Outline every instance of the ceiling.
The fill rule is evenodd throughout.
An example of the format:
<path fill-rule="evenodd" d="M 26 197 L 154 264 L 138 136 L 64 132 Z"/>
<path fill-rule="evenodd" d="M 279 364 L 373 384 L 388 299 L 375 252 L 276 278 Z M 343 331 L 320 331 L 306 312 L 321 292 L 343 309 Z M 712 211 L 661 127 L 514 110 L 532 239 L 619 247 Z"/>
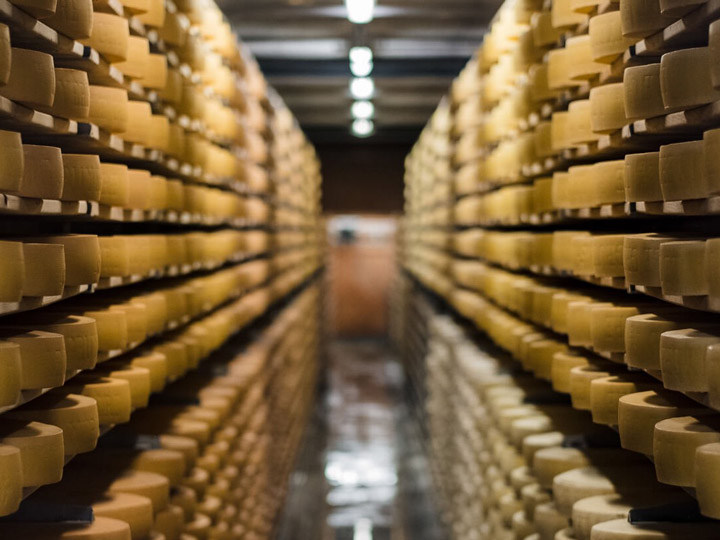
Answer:
<path fill-rule="evenodd" d="M 375 109 L 375 133 L 365 142 L 409 142 L 415 139 L 451 82 L 477 47 L 490 20 L 499 6 L 501 0 L 377 0 L 373 22 L 360 25 L 349 23 L 343 0 L 219 0 L 219 4 L 230 20 L 235 30 L 253 51 L 270 83 L 286 101 L 299 120 L 303 128 L 315 142 L 357 142 L 350 132 L 352 98 L 348 89 L 352 75 L 349 68 L 348 51 L 354 45 L 371 47 L 374 55 Z"/>

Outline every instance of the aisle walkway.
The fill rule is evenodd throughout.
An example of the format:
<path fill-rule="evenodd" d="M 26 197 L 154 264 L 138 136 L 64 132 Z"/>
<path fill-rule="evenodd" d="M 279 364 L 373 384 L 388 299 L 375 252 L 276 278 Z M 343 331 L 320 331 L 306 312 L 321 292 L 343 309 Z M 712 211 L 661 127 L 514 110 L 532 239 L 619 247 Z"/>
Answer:
<path fill-rule="evenodd" d="M 435 508 L 426 461 L 421 451 L 418 427 L 410 418 L 402 397 L 403 376 L 401 368 L 385 343 L 372 341 L 335 341 L 329 347 L 328 388 L 308 430 L 297 468 L 292 477 L 286 508 L 278 528 L 277 540 L 443 540 L 447 537 L 440 526 Z"/>

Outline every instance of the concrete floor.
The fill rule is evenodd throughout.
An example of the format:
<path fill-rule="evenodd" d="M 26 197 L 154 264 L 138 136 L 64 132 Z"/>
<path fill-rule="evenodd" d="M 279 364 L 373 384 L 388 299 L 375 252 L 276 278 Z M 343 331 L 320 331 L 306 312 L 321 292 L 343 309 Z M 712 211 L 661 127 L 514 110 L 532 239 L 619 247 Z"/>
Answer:
<path fill-rule="evenodd" d="M 334 341 L 328 347 L 328 384 L 308 429 L 295 470 L 290 480 L 290 488 L 285 509 L 278 524 L 276 540 L 444 540 L 448 538 L 438 518 L 427 463 L 422 451 L 419 426 L 410 413 L 403 398 L 404 379 L 401 367 L 387 345 L 380 341 Z"/>

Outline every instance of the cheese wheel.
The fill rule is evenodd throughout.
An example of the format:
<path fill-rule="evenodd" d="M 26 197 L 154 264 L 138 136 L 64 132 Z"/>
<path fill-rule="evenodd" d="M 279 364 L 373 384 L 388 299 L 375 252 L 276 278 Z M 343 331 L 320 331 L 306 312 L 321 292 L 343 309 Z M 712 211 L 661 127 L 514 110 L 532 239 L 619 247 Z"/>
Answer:
<path fill-rule="evenodd" d="M 618 425 L 618 401 L 621 396 L 641 391 L 657 389 L 660 385 L 647 378 L 644 374 L 629 374 L 613 375 L 615 376 L 596 378 L 590 382 L 590 402 L 592 415 L 594 423 L 613 426 Z"/>
<path fill-rule="evenodd" d="M 596 163 L 593 167 L 592 172 L 594 193 L 593 197 L 595 206 L 610 204 L 619 204 L 625 202 L 625 164 L 624 160 L 614 160 Z"/>
<path fill-rule="evenodd" d="M 145 307 L 141 304 L 134 304 L 129 302 L 127 303 L 115 304 L 109 307 L 109 311 L 117 311 L 122 313 L 125 318 L 127 326 L 127 338 L 130 344 L 136 344 L 144 341 L 147 337 L 147 320 Z"/>
<path fill-rule="evenodd" d="M 48 54 L 31 50 L 12 47 L 11 56 L 10 73 L 5 85 L 0 86 L 0 95 L 17 102 L 31 106 L 50 107 L 53 103 L 55 92 L 55 75 L 53 57 Z"/>
<path fill-rule="evenodd" d="M 112 133 L 122 133 L 127 129 L 128 123 L 128 95 L 126 89 L 93 85 L 90 85 L 90 89 L 89 114 L 85 120 L 107 130 Z"/>
<path fill-rule="evenodd" d="M 549 90 L 561 90 L 567 88 L 572 88 L 578 86 L 583 83 L 572 79 L 570 75 L 573 59 L 565 48 L 552 49 L 548 54 L 547 71 L 547 80 Z"/>
<path fill-rule="evenodd" d="M 154 518 L 153 514 L 152 501 L 146 497 L 127 493 L 114 493 L 112 494 L 104 494 L 97 500 L 93 500 L 91 504 L 94 515 L 103 518 L 110 518 L 127 523 L 130 529 L 132 540 L 142 540 L 147 538 L 153 526 Z"/>
<path fill-rule="evenodd" d="M 660 152 L 646 152 L 648 153 L 628 154 L 625 158 L 625 183 L 626 200 L 630 202 L 642 202 L 663 201 L 663 196 L 660 181 Z"/>
<path fill-rule="evenodd" d="M 567 141 L 573 146 L 597 140 L 597 135 L 593 132 L 591 116 L 591 104 L 589 100 L 579 100 L 573 102 L 569 105 L 567 123 L 565 136 Z M 587 167 L 583 169 L 577 168 L 579 170 L 587 170 Z"/>
<path fill-rule="evenodd" d="M 570 376 L 571 370 L 575 367 L 584 366 L 589 364 L 588 358 L 573 352 L 558 352 L 553 356 L 552 367 L 552 374 L 551 374 L 553 389 L 558 392 L 569 394 L 571 389 Z"/>
<path fill-rule="evenodd" d="M 665 242 L 660 247 L 660 278 L 663 294 L 669 295 L 688 296 L 706 295 L 708 291 L 708 284 L 705 269 L 705 242 L 701 240 L 685 240 L 687 241 Z"/>
<path fill-rule="evenodd" d="M 60 386 L 64 383 L 67 366 L 67 360 L 64 339 L 63 335 L 37 330 L 9 329 L 0 329 L 0 334 L 4 340 L 19 345 L 20 349 L 22 377 L 22 389 L 40 389 Z"/>
<path fill-rule="evenodd" d="M 39 540 L 132 540 L 131 531 L 129 525 L 123 521 L 100 517 L 98 517 L 91 522 L 5 522 L 0 525 L 0 534 L 8 538 L 31 538 Z"/>
<path fill-rule="evenodd" d="M 658 234 L 640 234 L 626 236 L 623 251 L 623 257 L 626 281 L 631 284 L 652 287 L 661 287 L 660 266 L 660 246 L 674 239 Z"/>
<path fill-rule="evenodd" d="M 66 270 L 64 246 L 61 244 L 28 242 L 23 244 L 23 255 L 25 270 L 23 281 L 23 295 L 32 297 L 55 296 L 62 294 L 66 283 Z"/>
<path fill-rule="evenodd" d="M 631 367 L 647 370 L 657 370 L 661 369 L 660 360 L 660 351 L 661 335 L 666 332 L 683 328 L 688 323 L 683 323 L 681 318 L 670 318 L 662 314 L 647 313 L 629 317 L 625 323 L 625 362 Z"/>
<path fill-rule="evenodd" d="M 552 26 L 557 29 L 562 28 L 566 28 L 576 26 L 587 21 L 588 17 L 584 14 L 575 12 L 572 7 L 572 0 L 557 0 L 552 3 L 551 15 L 552 19 Z"/>
<path fill-rule="evenodd" d="M 534 513 L 534 522 L 540 539 L 555 539 L 557 534 L 569 525 L 568 518 L 559 513 L 558 509 L 554 503 L 544 503 L 536 506 Z"/>
<path fill-rule="evenodd" d="M 709 388 L 706 370 L 705 354 L 708 346 L 720 343 L 720 335 L 713 334 L 689 328 L 669 331 L 662 334 L 660 345 L 660 361 L 664 386 L 669 389 L 685 392 L 707 392 Z"/>
<path fill-rule="evenodd" d="M 62 477 L 64 461 L 63 431 L 58 427 L 37 422 L 3 419 L 0 423 L 0 444 L 19 448 L 22 464 L 21 468 L 23 487 L 39 486 L 59 482 Z"/>
<path fill-rule="evenodd" d="M 592 248 L 592 255 L 593 275 L 600 277 L 624 277 L 624 247 L 625 235 L 614 235 L 604 234 L 593 237 Z"/>
<path fill-rule="evenodd" d="M 702 147 L 702 174 L 701 185 L 705 186 L 710 194 L 715 194 L 720 192 L 720 174 L 717 173 L 718 159 L 717 152 L 720 151 L 720 130 L 706 130 L 703 136 Z"/>
<path fill-rule="evenodd" d="M 137 36 L 129 36 L 127 46 L 127 53 L 126 60 L 122 62 L 118 62 L 114 64 L 122 73 L 128 77 L 135 79 L 142 79 L 147 71 L 149 67 L 150 48 L 148 39 Z"/>
<path fill-rule="evenodd" d="M 676 18 L 661 13 L 659 0 L 638 0 L 631 2 L 621 2 L 620 9 L 623 35 L 637 37 L 646 37 L 670 25 Z"/>
<path fill-rule="evenodd" d="M 21 187 L 24 171 L 24 152 L 20 134 L 15 132 L 5 131 L 0 130 L 0 165 L 0 189 L 4 191 L 19 191 Z"/>
<path fill-rule="evenodd" d="M 664 54 L 661 59 L 661 87 L 663 99 L 666 108 L 673 109 L 686 109 L 706 104 L 720 99 L 720 91 L 713 88 L 710 72 L 711 59 L 709 49 L 705 47 L 699 47 L 674 51 Z"/>
<path fill-rule="evenodd" d="M 676 393 L 660 390 L 650 390 L 629 394 L 620 397 L 618 407 L 618 424 L 621 443 L 623 448 L 651 456 L 653 455 L 653 446 L 654 428 L 657 423 L 665 419 L 682 416 L 710 414 L 712 411 Z"/>
<path fill-rule="evenodd" d="M 619 57 L 622 56 L 627 49 L 636 42 L 636 39 L 624 36 L 622 26 L 622 16 L 620 11 L 610 11 L 591 17 L 589 23 L 589 34 L 593 58 L 596 62 L 611 63 Z"/>
<path fill-rule="evenodd" d="M 100 163 L 100 189 L 99 202 L 104 205 L 113 206 L 126 207 L 129 199 L 128 186 L 128 169 L 126 165 L 105 163 Z"/>
<path fill-rule="evenodd" d="M 590 38 L 587 34 L 582 36 L 575 36 L 568 39 L 565 46 L 574 60 L 569 67 L 569 74 L 572 79 L 581 80 L 592 79 L 602 72 L 604 66 L 594 61 Z"/>
<path fill-rule="evenodd" d="M 152 182 L 150 172 L 145 170 L 131 169 L 128 172 L 128 200 L 127 207 L 133 209 L 150 210 L 150 186 Z"/>
<path fill-rule="evenodd" d="M 600 378 L 609 377 L 620 372 L 619 367 L 609 363 L 603 364 L 592 363 L 584 366 L 579 366 L 571 369 L 570 374 L 570 392 L 572 400 L 573 408 L 581 410 L 591 410 L 591 382 L 596 379 Z"/>
<path fill-rule="evenodd" d="M 107 352 L 126 349 L 128 345 L 128 323 L 126 314 L 119 310 L 83 308 L 78 311 L 83 315 L 89 317 L 95 320 L 98 332 L 98 350 Z"/>
<path fill-rule="evenodd" d="M 60 391 L 47 394 L 26 404 L 22 407 L 6 413 L 6 417 L 17 420 L 36 421 L 59 427 L 62 431 L 65 455 L 74 455 L 94 451 L 99 435 L 99 424 L 97 404 L 94 399 L 80 395 L 67 393 Z"/>
<path fill-rule="evenodd" d="M 150 373 L 149 370 L 138 366 L 132 367 L 103 364 L 96 372 L 105 377 L 127 381 L 129 385 L 131 402 L 132 410 L 147 407 L 149 400 L 151 389 Z"/>
<path fill-rule="evenodd" d="M 165 4 L 160 0 L 147 0 L 147 9 L 145 12 L 138 15 L 139 20 L 146 26 L 157 28 L 162 28 L 165 20 Z"/>
<path fill-rule="evenodd" d="M 55 68 L 55 79 L 56 83 L 54 100 L 51 107 L 42 108 L 55 116 L 71 119 L 82 119 L 87 117 L 89 113 L 90 95 L 89 82 L 87 73 L 81 70 L 64 68 Z"/>
<path fill-rule="evenodd" d="M 92 19 L 91 33 L 89 38 L 80 40 L 82 43 L 95 49 L 109 62 L 121 62 L 126 60 L 128 56 L 129 42 L 129 27 L 128 20 L 120 16 L 107 13 L 93 12 Z"/>
<path fill-rule="evenodd" d="M 199 538 L 203 538 L 209 534 L 212 524 L 211 518 L 201 513 L 196 513 L 194 520 L 185 525 L 185 532 L 189 535 Z"/>
<path fill-rule="evenodd" d="M 695 475 L 696 495 L 703 515 L 717 519 L 720 514 L 720 499 L 717 488 L 718 484 L 718 475 L 719 471 L 718 467 L 720 452 L 720 446 L 717 442 L 697 447 L 695 455 Z"/>
<path fill-rule="evenodd" d="M 0 516 L 5 516 L 14 512 L 18 509 L 22 499 L 22 491 L 23 483 L 21 453 L 20 449 L 13 446 L 2 444 L 0 447 L 0 475 L 3 479 L 3 484 L 0 490 Z"/>
<path fill-rule="evenodd" d="M 634 306 L 622 306 L 618 305 L 608 306 L 602 305 L 591 310 L 590 317 L 592 345 L 593 350 L 606 353 L 623 353 L 625 350 L 625 329 L 627 318 L 640 314 L 640 309 Z"/>
<path fill-rule="evenodd" d="M 82 374 L 70 380 L 65 386 L 66 389 L 95 399 L 97 403 L 99 422 L 103 425 L 112 425 L 129 421 L 132 408 L 132 396 L 129 383 L 124 379 L 102 377 L 88 374 Z"/>
<path fill-rule="evenodd" d="M 623 79 L 624 101 L 625 114 L 628 120 L 634 120 L 652 118 L 666 113 L 661 90 L 660 75 L 661 67 L 660 63 L 652 63 L 646 65 L 627 67 L 624 72 Z"/>
<path fill-rule="evenodd" d="M 193 490 L 184 486 L 175 486 L 171 495 L 171 504 L 182 508 L 185 516 L 185 521 L 191 521 L 193 518 L 198 506 L 197 496 Z"/>
<path fill-rule="evenodd" d="M 128 115 L 127 113 L 128 121 L 125 129 L 122 133 L 123 138 L 128 141 L 139 144 L 148 145 L 150 132 L 149 132 L 152 116 L 152 112 L 150 103 L 142 101 L 129 101 L 127 105 Z"/>
<path fill-rule="evenodd" d="M 629 122 L 625 115 L 624 94 L 624 84 L 621 82 L 595 87 L 590 92 L 590 99 L 591 123 L 593 132 L 598 133 L 611 133 L 620 129 Z"/>
<path fill-rule="evenodd" d="M 144 72 L 140 78 L 140 82 L 144 87 L 149 89 L 160 90 L 164 89 L 167 83 L 168 73 L 167 57 L 163 54 L 150 53 L 148 56 Z"/>
<path fill-rule="evenodd" d="M 169 505 L 166 509 L 157 514 L 155 517 L 154 529 L 158 532 L 164 535 L 168 539 L 179 539 L 184 527 L 184 513 L 182 508 L 173 505 Z"/>
<path fill-rule="evenodd" d="M 658 480 L 663 483 L 677 486 L 690 487 L 695 486 L 695 478 L 694 467 L 696 450 L 699 446 L 720 441 L 720 434 L 717 415 L 675 417 L 660 421 L 655 425 L 653 443 L 653 453 Z"/>
<path fill-rule="evenodd" d="M 688 12 L 705 3 L 706 3 L 706 0 L 660 0 L 660 10 L 663 15 L 676 16 L 681 16 Z"/>
<path fill-rule="evenodd" d="M 56 0 L 56 9 L 54 15 L 44 19 L 43 22 L 60 33 L 72 39 L 82 39 L 89 38 L 92 30 L 93 14 L 93 9 L 92 0 Z"/>
<path fill-rule="evenodd" d="M 77 234 L 67 234 L 69 235 L 47 236 L 28 239 L 30 243 L 56 244 L 64 247 L 65 273 L 65 286 L 76 286 L 97 283 L 100 275 L 100 249 L 98 239 L 95 235 Z"/>
<path fill-rule="evenodd" d="M 20 242 L 0 241 L 0 272 L 4 278 L 0 282 L 0 302 L 18 302 L 21 300 L 23 293 L 25 270 L 24 253 L 24 245 Z"/>
<path fill-rule="evenodd" d="M 670 201 L 706 198 L 709 193 L 709 188 L 705 181 L 703 155 L 703 141 L 690 141 L 660 146 L 660 185 L 664 200 Z"/>
<path fill-rule="evenodd" d="M 3 23 L 0 27 L 0 85 L 6 84 L 9 79 L 11 68 L 11 58 L 12 54 L 10 36 L 10 32 L 8 26 Z"/>
<path fill-rule="evenodd" d="M 693 522 L 660 522 L 631 524 L 627 519 L 618 519 L 597 524 L 592 528 L 591 540 L 669 540 L 673 538 L 696 538 L 700 540 L 710 540 L 716 532 L 713 528 L 714 524 L 707 522 L 703 523 Z"/>
<path fill-rule="evenodd" d="M 713 85 L 716 89 L 720 87 L 720 68 L 718 68 L 717 58 L 720 57 L 720 25 L 715 21 L 709 25 L 709 47 L 710 55 L 713 60 L 711 63 L 711 78 Z"/>
<path fill-rule="evenodd" d="M 161 475 L 155 473 L 143 471 L 125 471 L 108 486 L 107 490 L 111 493 L 126 493 L 138 495 L 150 499 L 155 514 L 167 508 L 169 497 L 169 486 L 167 478 Z"/>
<path fill-rule="evenodd" d="M 62 193 L 64 178 L 64 172 L 62 154 L 59 148 L 47 146 L 29 145 L 23 145 L 24 163 L 23 174 L 18 192 L 20 196 L 44 199 L 59 199 Z"/>
<path fill-rule="evenodd" d="M 14 406 L 19 400 L 22 383 L 22 362 L 19 344 L 6 341 L 0 341 L 0 371 L 3 375 L 0 381 L 0 407 Z"/>

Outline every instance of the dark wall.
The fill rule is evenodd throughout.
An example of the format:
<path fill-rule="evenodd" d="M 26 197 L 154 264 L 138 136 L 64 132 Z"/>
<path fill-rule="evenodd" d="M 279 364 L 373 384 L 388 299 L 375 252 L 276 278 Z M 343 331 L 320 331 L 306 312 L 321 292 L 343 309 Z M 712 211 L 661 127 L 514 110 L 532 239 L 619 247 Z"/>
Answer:
<path fill-rule="evenodd" d="M 401 213 L 403 208 L 403 185 L 404 161 L 411 148 L 411 144 L 331 144 L 324 143 L 315 145 L 322 165 L 323 183 L 323 210 L 327 213 Z"/>

